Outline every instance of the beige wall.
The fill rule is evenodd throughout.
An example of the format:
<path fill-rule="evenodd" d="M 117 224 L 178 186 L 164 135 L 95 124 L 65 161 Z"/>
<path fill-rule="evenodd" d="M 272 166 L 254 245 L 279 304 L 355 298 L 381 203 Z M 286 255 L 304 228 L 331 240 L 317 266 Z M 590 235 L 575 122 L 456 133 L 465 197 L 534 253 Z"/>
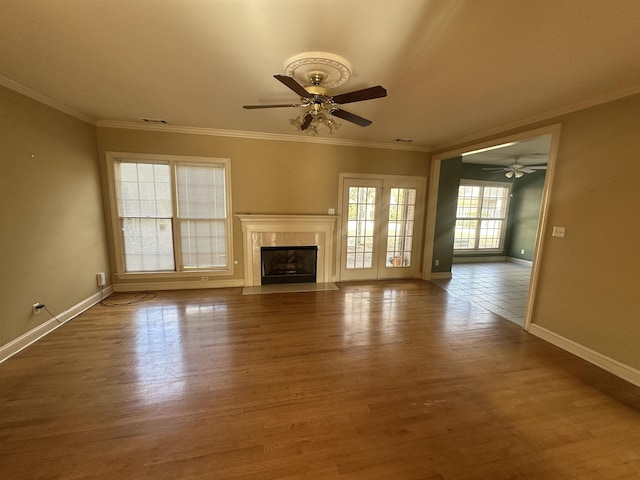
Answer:
<path fill-rule="evenodd" d="M 640 94 L 569 115 L 561 119 L 562 126 L 549 214 L 549 225 L 566 226 L 565 239 L 550 237 L 546 239 L 541 264 L 536 308 L 533 313 L 533 322 L 564 337 L 635 368 L 640 368 L 640 232 Z"/>
<path fill-rule="evenodd" d="M 98 146 L 103 169 L 103 180 L 106 192 L 105 151 L 218 157 L 231 159 L 232 194 L 233 213 L 279 213 L 326 214 L 329 208 L 338 208 L 339 173 L 370 173 L 426 176 L 430 168 L 430 157 L 428 153 L 281 141 L 248 139 L 98 127 Z M 234 257 L 239 261 L 232 279 L 241 279 L 243 275 L 241 226 L 239 220 L 234 219 Z M 186 278 L 182 281 L 200 282 L 198 278 Z M 114 282 L 126 283 L 126 280 L 119 280 L 114 278 Z M 110 247 L 113 252 L 112 240 L 109 236 Z M 112 267 L 115 272 L 115 265 L 112 254 Z M 108 214 L 108 200 L 105 196 Z"/>
<path fill-rule="evenodd" d="M 561 124 L 557 159 L 555 165 L 547 223 L 547 233 L 543 241 L 538 283 L 531 324 L 544 328 L 555 335 L 635 369 L 640 369 L 640 292 L 640 212 L 640 94 L 618 100 L 483 139 L 477 143 L 557 123 Z M 566 227 L 566 238 L 550 237 L 553 225 Z"/>
<path fill-rule="evenodd" d="M 95 274 L 100 271 L 108 272 L 108 261 L 97 156 L 95 127 L 0 86 L 0 229 L 0 250 L 1 256 L 0 279 L 0 347 L 51 318 L 46 311 L 36 316 L 32 314 L 32 303 L 43 302 L 55 316 L 97 292 Z"/>
<path fill-rule="evenodd" d="M 547 224 L 567 227 L 565 239 L 545 237 L 532 323 L 634 369 L 640 369 L 640 296 L 636 290 L 640 280 L 640 187 L 640 136 L 638 132 L 640 113 L 640 94 L 493 136 L 493 138 L 556 123 L 562 126 Z M 109 271 L 104 228 L 94 127 L 0 87 L 0 159 L 3 173 L 0 182 L 2 268 L 0 272 L 0 346 L 48 319 L 46 314 L 33 317 L 30 304 L 41 300 L 56 314 L 95 293 L 95 272 Z M 325 213 L 328 208 L 338 206 L 338 173 L 345 172 L 427 175 L 430 168 L 429 154 L 402 151 L 102 128 L 98 128 L 98 152 L 102 183 L 105 179 L 105 151 L 116 151 L 223 157 L 231 159 L 233 206 L 235 213 Z M 234 222 L 235 257 L 241 259 L 240 224 Z M 242 278 L 241 263 L 233 278 Z"/>

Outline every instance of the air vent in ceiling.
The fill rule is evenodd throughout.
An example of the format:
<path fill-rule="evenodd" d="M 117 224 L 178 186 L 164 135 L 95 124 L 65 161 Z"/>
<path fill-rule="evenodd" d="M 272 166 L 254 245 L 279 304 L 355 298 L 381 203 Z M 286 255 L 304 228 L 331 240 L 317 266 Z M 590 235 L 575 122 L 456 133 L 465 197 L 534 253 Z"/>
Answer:
<path fill-rule="evenodd" d="M 161 119 L 143 118 L 142 119 L 143 121 L 147 123 L 162 124 L 166 124 L 169 123 L 165 120 Z"/>

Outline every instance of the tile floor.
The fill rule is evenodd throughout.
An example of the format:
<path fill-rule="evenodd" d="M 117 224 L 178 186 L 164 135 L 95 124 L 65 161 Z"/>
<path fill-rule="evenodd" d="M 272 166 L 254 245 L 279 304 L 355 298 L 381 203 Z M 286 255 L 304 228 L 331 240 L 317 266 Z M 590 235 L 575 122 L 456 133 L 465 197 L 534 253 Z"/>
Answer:
<path fill-rule="evenodd" d="M 531 267 L 510 262 L 494 262 L 490 263 L 478 263 L 454 264 L 452 270 L 452 279 L 432 280 L 432 282 L 450 292 L 522 326 L 524 321 L 524 313 L 531 272 Z"/>

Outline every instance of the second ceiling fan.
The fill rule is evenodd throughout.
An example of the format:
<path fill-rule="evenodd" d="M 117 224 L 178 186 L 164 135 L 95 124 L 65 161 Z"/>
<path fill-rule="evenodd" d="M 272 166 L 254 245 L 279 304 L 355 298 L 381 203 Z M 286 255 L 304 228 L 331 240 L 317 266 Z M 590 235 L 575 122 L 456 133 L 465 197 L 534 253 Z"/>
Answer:
<path fill-rule="evenodd" d="M 483 170 L 494 171 L 495 173 L 504 172 L 505 177 L 510 178 L 520 178 L 526 174 L 533 173 L 540 170 L 546 170 L 548 166 L 544 165 L 530 166 L 519 163 L 519 157 L 516 157 L 513 163 L 508 165 L 504 167 L 493 167 L 483 168 Z"/>

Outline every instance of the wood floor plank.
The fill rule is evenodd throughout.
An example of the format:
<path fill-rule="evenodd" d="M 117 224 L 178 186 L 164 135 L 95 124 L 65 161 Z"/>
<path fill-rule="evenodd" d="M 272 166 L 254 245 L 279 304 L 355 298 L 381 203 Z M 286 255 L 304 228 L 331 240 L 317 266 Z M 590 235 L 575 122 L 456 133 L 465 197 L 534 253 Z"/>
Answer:
<path fill-rule="evenodd" d="M 117 294 L 108 299 L 117 306 L 97 305 L 0 366 L 0 470 L 3 479 L 365 479 L 388 478 L 433 480 L 472 479 L 640 479 L 640 389 L 526 333 L 514 324 L 422 280 L 343 283 L 338 291 L 241 296 L 241 289 L 162 291 L 130 305 L 134 294 Z"/>

